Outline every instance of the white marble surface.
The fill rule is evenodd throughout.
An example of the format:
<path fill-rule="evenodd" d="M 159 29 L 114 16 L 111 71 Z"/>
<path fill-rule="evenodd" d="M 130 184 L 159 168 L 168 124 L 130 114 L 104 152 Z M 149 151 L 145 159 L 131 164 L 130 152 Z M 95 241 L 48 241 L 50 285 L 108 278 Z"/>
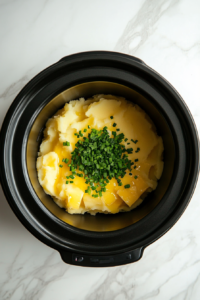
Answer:
<path fill-rule="evenodd" d="M 194 0 L 77 0 L 0 0 L 0 127 L 9 106 L 22 87 L 37 73 L 62 57 L 73 53 L 90 50 L 112 50 L 122 52 L 137 56 L 143 60 L 170 81 L 183 97 L 188 105 L 200 131 L 200 0 Z M 164 236 L 145 250 L 143 258 L 135 264 L 119 267 L 100 269 L 80 268 L 67 265 L 63 263 L 58 253 L 40 242 L 34 237 L 22 226 L 9 207 L 0 189 L 0 300 L 7 300 L 80 300 L 84 299 L 91 300 L 119 300 L 132 299 L 142 300 L 146 299 L 167 300 L 200 300 L 200 185 L 198 184 L 195 193 L 189 206 L 182 217 L 174 227 Z"/>

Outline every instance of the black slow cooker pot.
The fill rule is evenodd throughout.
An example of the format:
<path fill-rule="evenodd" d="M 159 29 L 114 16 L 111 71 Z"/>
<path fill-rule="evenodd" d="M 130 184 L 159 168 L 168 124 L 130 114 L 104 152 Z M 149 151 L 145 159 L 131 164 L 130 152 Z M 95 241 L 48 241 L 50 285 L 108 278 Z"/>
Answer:
<path fill-rule="evenodd" d="M 0 138 L 0 180 L 6 197 L 15 214 L 28 230 L 44 243 L 59 251 L 63 260 L 67 263 L 75 265 L 99 267 L 120 265 L 130 263 L 140 259 L 145 248 L 160 237 L 173 226 L 182 214 L 190 201 L 197 180 L 199 164 L 199 153 L 197 132 L 191 114 L 179 94 L 167 81 L 138 58 L 118 53 L 98 51 L 81 53 L 65 57 L 40 73 L 29 82 L 18 95 L 9 109 L 2 126 Z M 164 170 L 156 190 L 150 194 L 140 206 L 131 212 L 112 215 L 70 215 L 56 205 L 50 196 L 45 194 L 37 179 L 36 166 L 36 158 L 46 121 L 60 108 L 68 101 L 82 97 L 88 97 L 99 93 L 123 96 L 140 106 L 149 115 L 156 125 L 158 134 L 162 136 L 164 143 Z"/>

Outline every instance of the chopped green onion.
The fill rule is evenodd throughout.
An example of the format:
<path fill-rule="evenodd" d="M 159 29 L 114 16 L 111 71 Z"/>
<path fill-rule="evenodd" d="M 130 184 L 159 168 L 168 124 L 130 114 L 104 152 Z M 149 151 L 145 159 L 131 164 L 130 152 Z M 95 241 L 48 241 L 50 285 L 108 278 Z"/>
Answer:
<path fill-rule="evenodd" d="M 126 188 L 124 189 L 130 188 L 130 184 L 128 184 L 124 186 Z"/>
<path fill-rule="evenodd" d="M 135 140 L 135 142 L 132 138 L 131 140 L 132 142 L 136 144 L 138 141 L 139 140 Z"/>
<path fill-rule="evenodd" d="M 112 131 L 112 134 L 115 138 L 117 134 L 115 131 Z"/>
<path fill-rule="evenodd" d="M 102 193 L 106 191 L 106 186 L 112 178 L 116 179 L 119 186 L 123 185 L 121 180 L 125 175 L 127 170 L 131 171 L 131 166 L 135 163 L 128 159 L 129 154 L 133 153 L 133 148 L 126 148 L 126 146 L 120 143 L 128 141 L 128 140 L 123 133 L 117 133 L 121 130 L 118 128 L 112 132 L 111 138 L 107 126 L 100 130 L 92 128 L 90 133 L 86 136 L 83 137 L 83 133 L 87 132 L 86 128 L 73 135 L 75 135 L 79 139 L 75 145 L 75 149 L 71 152 L 71 162 L 67 165 L 70 167 L 71 175 L 65 177 L 68 179 L 75 179 L 75 176 L 82 177 L 88 186 L 84 192 L 89 194 L 93 191 L 92 197 L 102 197 Z M 61 161 L 68 163 L 70 159 L 65 158 Z M 70 145 L 70 142 L 65 141 L 62 145 Z M 113 122 L 113 127 L 117 127 L 117 124 Z M 67 182 L 74 183 L 74 181 L 69 181 Z M 124 187 L 128 188 L 129 184 Z M 138 147 L 136 151 L 140 151 Z M 87 128 L 90 128 L 89 124 Z M 134 160 L 138 162 L 138 159 Z M 132 176 L 132 173 L 128 174 Z"/>
<path fill-rule="evenodd" d="M 99 196 L 96 194 L 91 195 L 95 198 L 97 198 Z"/>
<path fill-rule="evenodd" d="M 70 160 L 66 158 L 61 161 L 64 162 L 67 164 L 69 161 Z"/>

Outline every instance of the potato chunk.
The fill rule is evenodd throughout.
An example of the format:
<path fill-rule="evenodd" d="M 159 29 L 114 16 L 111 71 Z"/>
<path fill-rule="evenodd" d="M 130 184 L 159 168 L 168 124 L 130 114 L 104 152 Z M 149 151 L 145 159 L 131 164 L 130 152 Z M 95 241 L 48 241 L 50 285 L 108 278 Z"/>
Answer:
<path fill-rule="evenodd" d="M 54 186 L 56 178 L 58 174 L 59 170 L 58 164 L 59 160 L 58 156 L 55 152 L 51 152 L 41 157 L 38 157 L 37 162 L 38 178 L 40 183 L 43 187 L 46 193 L 51 195 L 55 195 L 55 190 Z"/>
<path fill-rule="evenodd" d="M 70 185 L 68 187 L 67 185 L 66 193 L 68 197 L 68 200 L 67 207 L 71 209 L 79 209 L 83 196 L 83 194 L 84 194 L 82 190 L 77 187 L 72 187 L 74 186 Z"/>

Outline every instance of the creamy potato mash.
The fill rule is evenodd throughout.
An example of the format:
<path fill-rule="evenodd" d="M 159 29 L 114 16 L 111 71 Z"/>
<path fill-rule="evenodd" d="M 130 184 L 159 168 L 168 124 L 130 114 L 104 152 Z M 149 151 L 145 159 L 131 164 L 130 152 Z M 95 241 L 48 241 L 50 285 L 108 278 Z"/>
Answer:
<path fill-rule="evenodd" d="M 87 100 L 83 98 L 69 102 L 51 118 L 47 121 L 44 133 L 44 138 L 40 146 L 36 165 L 38 173 L 38 179 L 45 192 L 53 197 L 54 201 L 61 207 L 66 209 L 70 214 L 81 214 L 88 212 L 94 216 L 97 212 L 104 213 L 117 213 L 121 211 L 128 211 L 140 205 L 146 195 L 156 188 L 158 180 L 161 176 L 163 169 L 162 152 L 163 154 L 163 143 L 162 138 L 157 135 L 154 125 L 147 115 L 139 106 L 125 100 L 125 98 L 108 95 L 96 95 Z M 101 133 L 105 127 L 111 139 L 116 137 L 114 131 L 117 135 L 123 133 L 125 138 L 121 141 L 122 149 L 133 147 L 123 158 L 130 162 L 132 168 L 125 170 L 124 176 L 118 178 L 112 177 L 103 179 L 107 181 L 106 185 L 101 185 L 97 182 L 92 182 L 82 170 L 72 172 L 69 168 L 72 168 L 71 160 L 78 141 L 85 141 L 94 128 Z M 105 167 L 110 171 L 110 166 L 105 163 Z M 96 191 L 102 187 L 103 192 Z M 101 149 L 100 153 L 106 149 Z"/>

